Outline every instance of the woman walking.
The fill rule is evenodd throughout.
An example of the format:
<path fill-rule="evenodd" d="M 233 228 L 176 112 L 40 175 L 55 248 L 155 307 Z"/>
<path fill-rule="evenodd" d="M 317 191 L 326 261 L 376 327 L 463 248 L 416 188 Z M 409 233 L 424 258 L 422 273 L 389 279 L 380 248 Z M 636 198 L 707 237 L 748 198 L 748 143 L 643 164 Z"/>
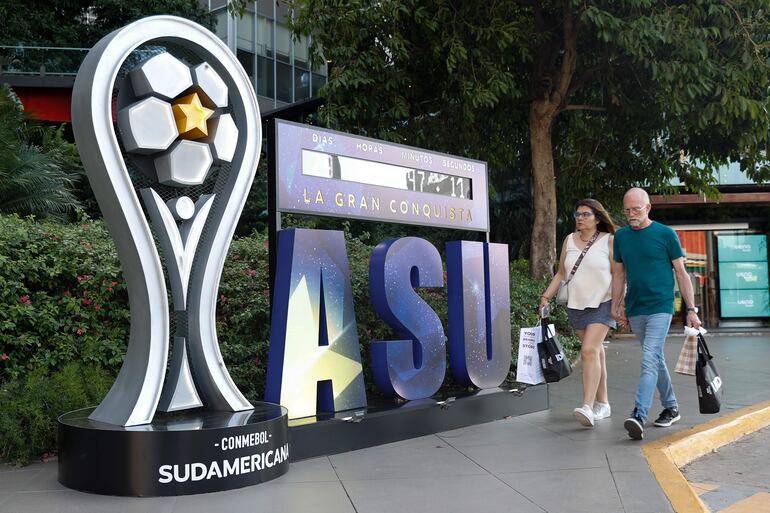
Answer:
<path fill-rule="evenodd" d="M 616 226 L 600 202 L 592 199 L 584 199 L 577 202 L 573 215 L 576 223 L 576 231 L 565 238 L 562 248 L 559 269 L 540 299 L 540 307 L 547 305 L 550 299 L 555 296 L 562 281 L 569 278 L 569 296 L 567 308 L 570 325 L 575 329 L 581 341 L 581 350 L 583 389 L 582 406 L 574 409 L 574 416 L 583 426 L 592 427 L 595 421 L 609 417 L 611 413 L 607 390 L 607 375 L 603 342 L 610 328 L 616 326 L 611 309 L 611 294 L 613 277 L 618 269 L 613 260 L 612 241 Z"/>

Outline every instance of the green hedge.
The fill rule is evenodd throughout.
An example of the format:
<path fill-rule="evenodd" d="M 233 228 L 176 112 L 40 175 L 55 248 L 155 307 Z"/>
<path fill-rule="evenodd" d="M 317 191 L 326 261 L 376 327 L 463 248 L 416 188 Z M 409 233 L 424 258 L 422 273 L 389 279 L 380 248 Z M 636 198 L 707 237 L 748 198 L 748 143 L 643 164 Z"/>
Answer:
<path fill-rule="evenodd" d="M 100 367 L 91 366 L 78 362 L 66 363 L 62 368 L 53 370 L 40 367 L 32 371 L 22 378 L 12 380 L 0 385 L 0 407 L 2 411 L 0 418 L 0 454 L 20 463 L 24 463 L 41 456 L 44 452 L 55 450 L 57 427 L 55 421 L 56 417 L 63 413 L 98 403 L 111 387 L 114 376 Z"/>
<path fill-rule="evenodd" d="M 54 371 L 71 362 L 98 366 L 114 371 L 120 367 L 128 334 L 127 292 L 113 243 L 103 224 L 85 221 L 77 224 L 56 224 L 0 215 L 0 342 L 0 382 L 25 377 L 29 372 L 41 368 Z"/>
<path fill-rule="evenodd" d="M 58 224 L 0 215 L 0 389 L 0 457 L 24 462 L 54 448 L 55 417 L 65 411 L 97 404 L 109 388 L 122 363 L 129 327 L 128 298 L 114 246 L 102 221 L 83 220 L 76 224 Z M 233 241 L 222 275 L 217 312 L 217 328 L 221 351 L 233 379 L 250 400 L 261 400 L 265 379 L 269 336 L 268 255 L 266 235 L 256 233 Z M 393 339 L 393 333 L 374 313 L 368 295 L 368 262 L 375 243 L 365 236 L 346 240 L 363 364 L 370 393 L 375 394 L 370 376 L 368 341 Z M 525 261 L 516 261 L 511 264 L 511 319 L 515 353 L 520 327 L 536 324 L 535 304 L 546 283 L 529 280 Z M 445 323 L 447 316 L 446 289 L 419 291 Z M 569 334 L 563 311 L 556 316 L 557 331 Z M 573 356 L 577 346 L 574 337 L 561 337 Z M 456 387 L 448 373 L 444 388 Z M 514 365 L 508 382 L 514 382 Z"/>

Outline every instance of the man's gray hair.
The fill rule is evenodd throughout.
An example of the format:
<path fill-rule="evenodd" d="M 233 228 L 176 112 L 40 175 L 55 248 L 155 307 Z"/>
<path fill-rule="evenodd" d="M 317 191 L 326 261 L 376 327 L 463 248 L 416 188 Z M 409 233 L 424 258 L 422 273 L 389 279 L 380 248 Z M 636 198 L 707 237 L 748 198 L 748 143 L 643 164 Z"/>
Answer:
<path fill-rule="evenodd" d="M 635 196 L 639 195 L 644 202 L 644 206 L 650 204 L 650 199 L 648 193 L 642 188 L 635 187 L 630 189 L 625 193 L 624 198 L 630 196 Z"/>

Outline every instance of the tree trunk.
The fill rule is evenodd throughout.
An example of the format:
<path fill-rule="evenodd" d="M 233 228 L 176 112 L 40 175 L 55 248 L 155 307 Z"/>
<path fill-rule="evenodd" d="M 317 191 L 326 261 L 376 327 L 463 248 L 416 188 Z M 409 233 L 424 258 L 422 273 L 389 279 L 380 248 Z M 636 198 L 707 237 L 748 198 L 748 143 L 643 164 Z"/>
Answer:
<path fill-rule="evenodd" d="M 530 109 L 529 122 L 532 165 L 532 191 L 534 214 L 530 251 L 530 277 L 534 279 L 553 276 L 556 259 L 556 223 L 557 205 L 551 129 L 554 117 L 554 107 L 548 99 L 540 99 L 532 102 Z"/>
<path fill-rule="evenodd" d="M 570 85 L 576 67 L 577 47 L 577 28 L 573 14 L 571 1 L 564 0 L 562 4 L 563 50 L 552 44 L 553 39 L 545 38 L 538 51 L 534 64 L 534 98 L 530 107 L 529 121 L 532 167 L 532 190 L 534 214 L 530 251 L 530 278 L 537 279 L 552 276 L 556 259 L 556 223 L 557 211 L 555 178 L 552 141 L 552 123 L 561 109 L 568 108 L 567 101 L 570 95 Z M 541 33 L 548 32 L 550 23 L 544 17 L 541 3 L 537 1 L 532 4 L 536 25 Z M 560 62 L 555 69 L 549 64 L 555 61 L 558 54 Z M 549 84 L 545 90 L 540 89 L 544 84 Z"/>

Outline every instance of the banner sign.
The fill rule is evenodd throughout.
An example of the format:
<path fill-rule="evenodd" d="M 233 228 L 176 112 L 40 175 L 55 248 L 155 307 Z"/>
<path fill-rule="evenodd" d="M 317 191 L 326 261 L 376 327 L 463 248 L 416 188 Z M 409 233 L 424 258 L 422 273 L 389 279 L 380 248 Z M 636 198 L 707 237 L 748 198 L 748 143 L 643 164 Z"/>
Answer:
<path fill-rule="evenodd" d="M 73 131 L 85 169 L 115 244 L 129 291 L 131 326 L 126 355 L 115 383 L 99 405 L 59 416 L 59 482 L 80 490 L 116 495 L 179 495 L 232 489 L 273 479 L 289 471 L 288 419 L 367 408 L 367 399 L 350 268 L 342 232 L 296 229 L 279 232 L 272 299 L 271 335 L 265 392 L 267 403 L 245 397 L 230 375 L 218 345 L 216 311 L 219 284 L 230 243 L 258 168 L 262 138 L 259 106 L 249 78 L 235 57 L 216 35 L 190 21 L 168 15 L 141 19 L 104 37 L 87 55 L 74 82 L 72 108 Z M 384 395 L 415 401 L 432 397 L 444 383 L 448 360 L 456 383 L 494 389 L 506 379 L 511 363 L 508 247 L 504 245 L 465 241 L 447 243 L 445 273 L 439 250 L 426 240 L 408 237 L 381 242 L 371 254 L 368 290 L 376 313 L 392 330 L 393 340 L 370 340 L 373 381 Z M 484 162 L 277 120 L 272 148 L 276 182 L 270 182 L 271 214 L 282 211 L 489 232 L 487 168 Z M 449 316 L 445 323 L 416 289 L 446 286 Z"/>
<path fill-rule="evenodd" d="M 728 262 L 739 261 L 743 262 L 758 261 L 767 261 L 767 240 L 765 235 L 756 234 L 754 235 L 720 235 L 717 237 L 718 247 L 718 256 L 720 262 Z"/>
<path fill-rule="evenodd" d="M 721 289 L 768 289 L 768 262 L 719 262 L 719 281 Z"/>
<path fill-rule="evenodd" d="M 770 316 L 770 304 L 768 304 L 768 280 L 767 239 L 765 234 L 737 234 L 735 235 L 719 235 L 717 239 L 719 266 L 719 276 L 721 316 L 725 318 L 747 317 L 763 317 Z"/>
<path fill-rule="evenodd" d="M 285 121 L 275 120 L 275 144 L 277 184 L 277 207 L 279 211 L 333 216 L 478 231 L 489 231 L 487 179 L 487 165 L 483 162 Z"/>
<path fill-rule="evenodd" d="M 765 317 L 770 316 L 770 292 L 766 289 L 729 290 L 724 289 L 720 290 L 721 317 Z"/>

